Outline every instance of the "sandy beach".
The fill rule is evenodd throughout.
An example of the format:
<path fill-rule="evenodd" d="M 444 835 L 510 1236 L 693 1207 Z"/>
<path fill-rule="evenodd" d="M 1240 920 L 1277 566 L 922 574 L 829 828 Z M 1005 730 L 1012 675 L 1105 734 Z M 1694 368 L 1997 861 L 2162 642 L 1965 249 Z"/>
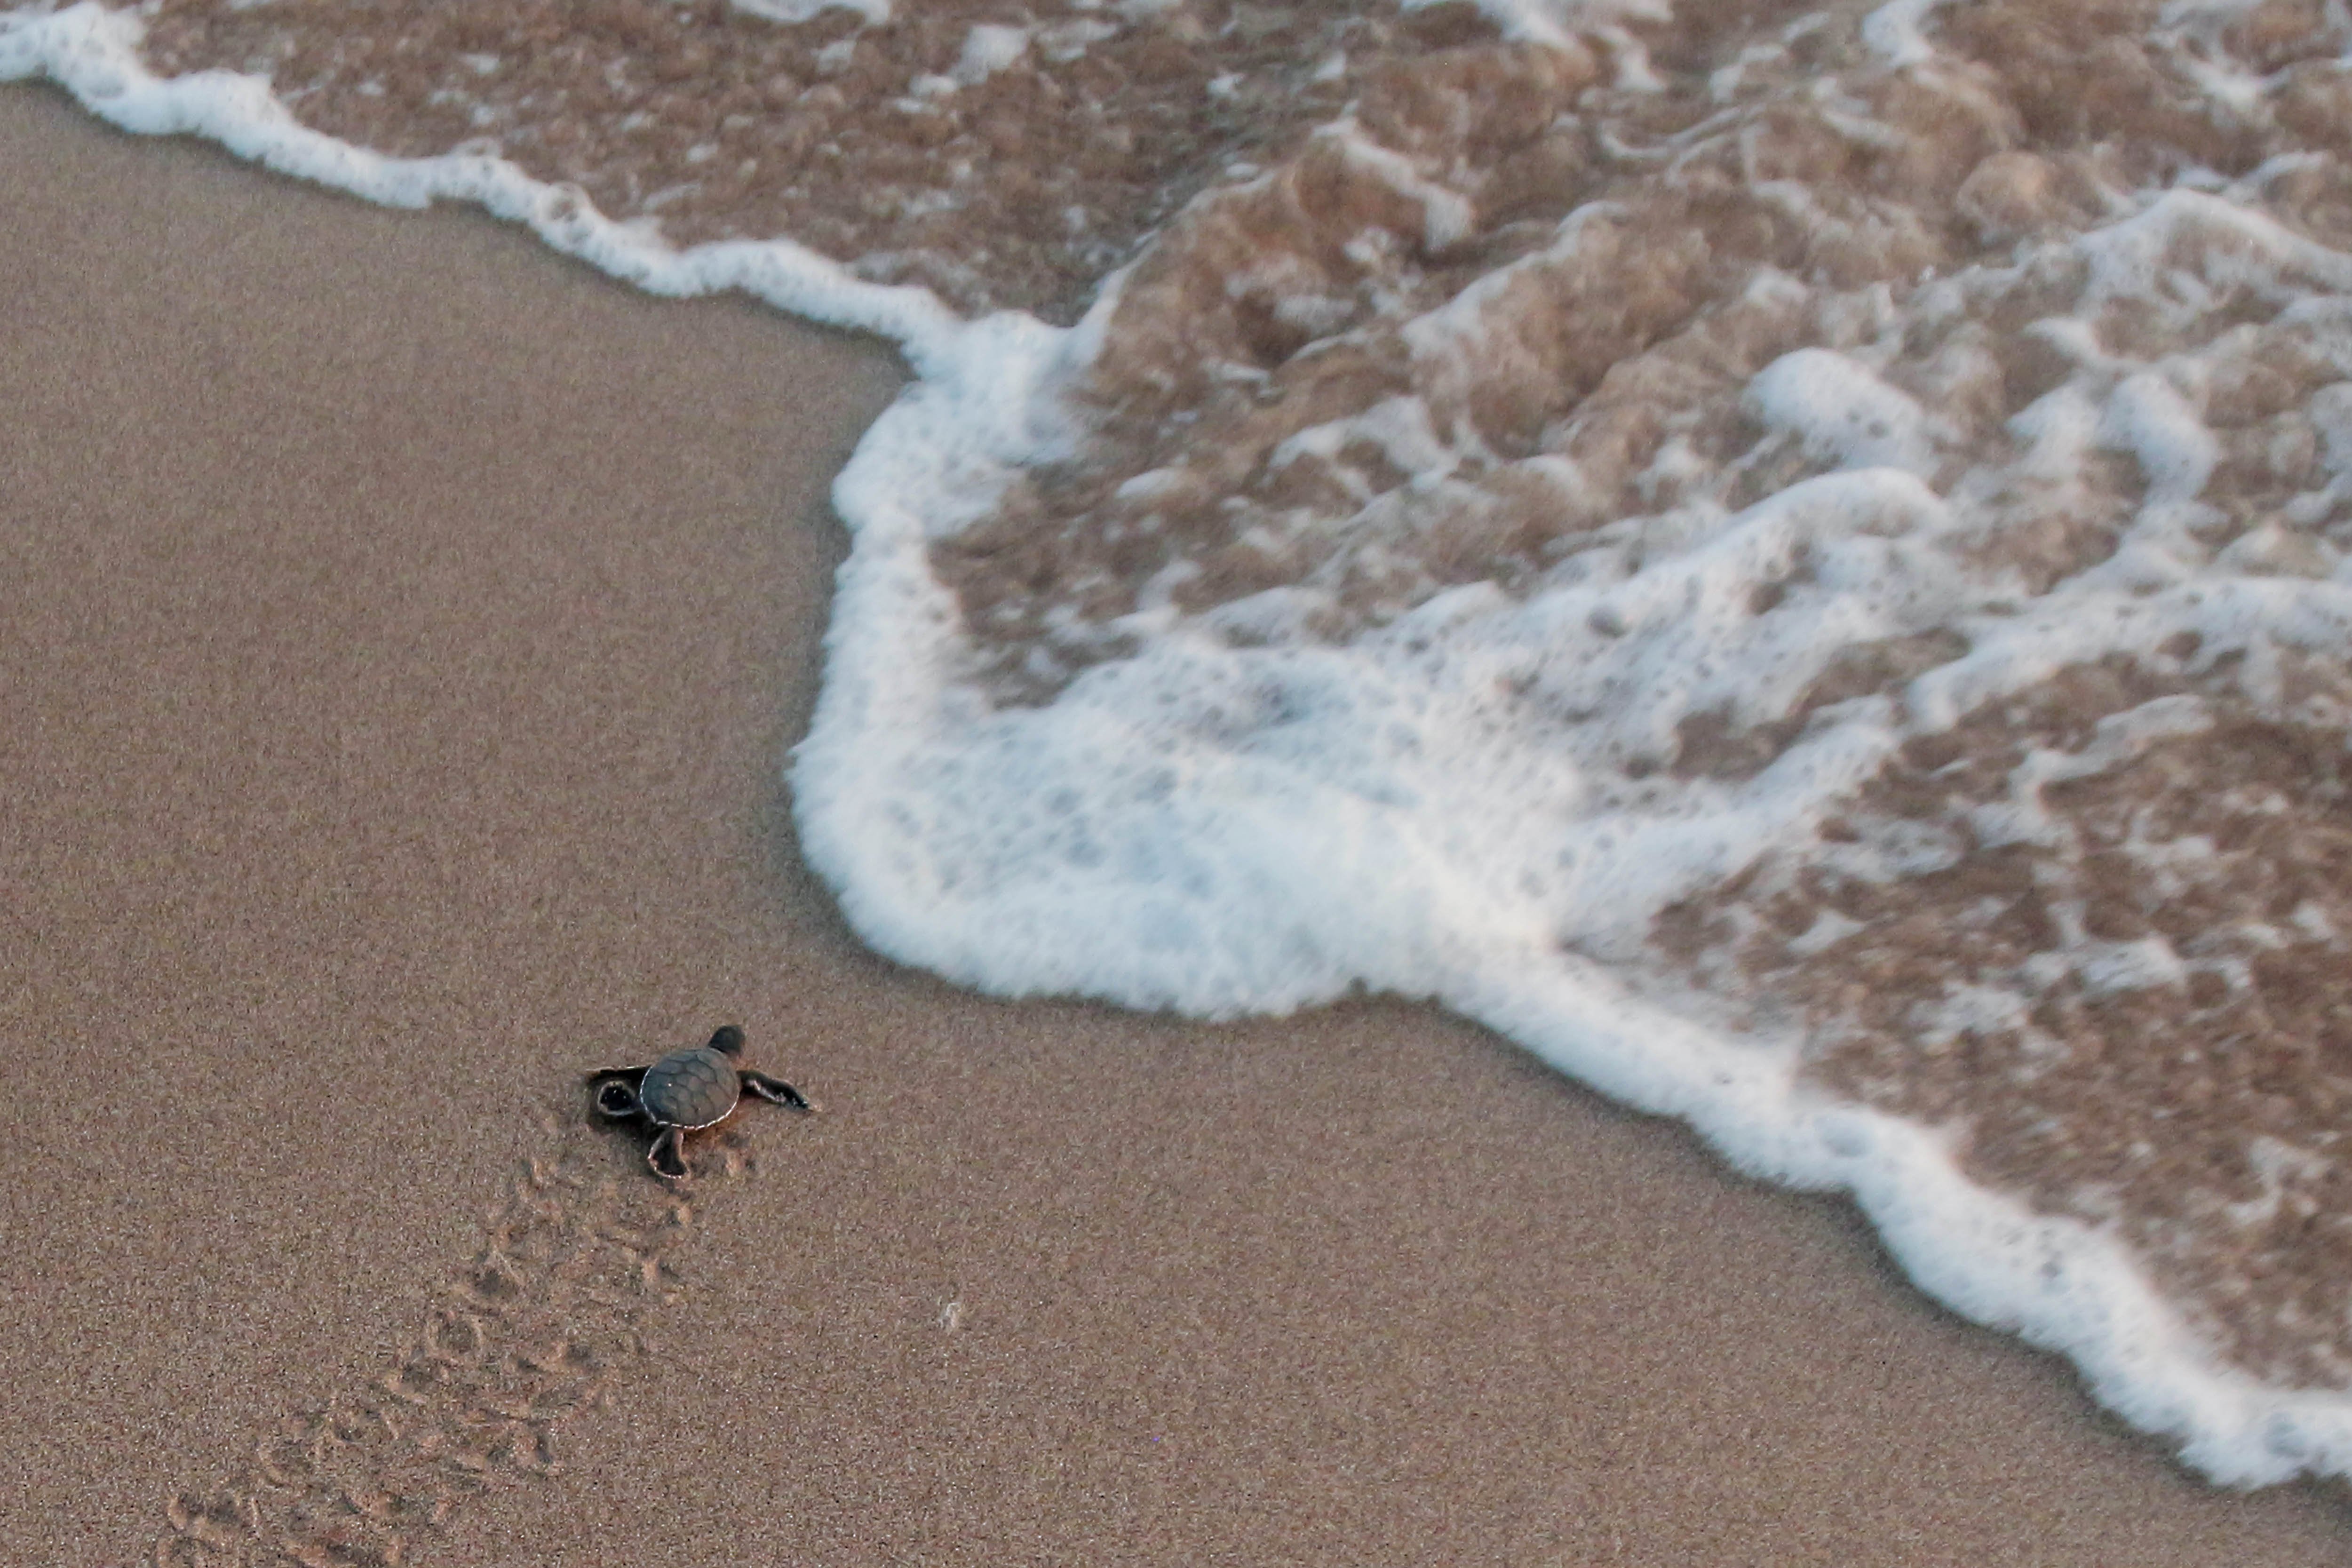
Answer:
<path fill-rule="evenodd" d="M 0 747 L 10 1161 L 0 1279 L 0 1563 L 276 1562 L 290 1502 L 252 1489 L 299 1436 L 341 1480 L 295 1512 L 352 1560 L 442 1563 L 2321 1563 L 2352 1551 L 2352 1513 L 2330 1489 L 2217 1491 L 2095 1410 L 2063 1365 L 1931 1307 L 1840 1203 L 1763 1190 L 1727 1171 L 1680 1128 L 1617 1112 L 1496 1037 L 1423 1008 L 1380 1001 L 1232 1028 L 967 994 L 863 952 L 794 852 L 782 764 L 815 694 L 830 574 L 845 545 L 825 486 L 903 374 L 884 350 L 737 301 L 677 304 L 635 295 L 472 213 L 388 213 L 263 175 L 207 147 L 118 136 L 46 89 L 1 89 L 1 493 L 8 744 Z M 678 1222 L 625 1134 L 589 1129 L 580 1073 L 693 1042 L 730 1020 L 820 1113 L 747 1110 Z M 495 1431 L 498 1369 L 447 1372 L 501 1312 L 556 1339 L 575 1403 L 532 1405 Z M 577 1276 L 513 1237 L 540 1204 L 562 1209 Z M 393 1436 L 341 1431 L 391 1380 L 418 1420 Z M 425 1508 L 371 1454 L 453 1479 Z M 623 1305 L 569 1290 L 608 1264 L 639 1282 Z M 402 1394 L 404 1369 L 444 1352 L 435 1388 Z"/>

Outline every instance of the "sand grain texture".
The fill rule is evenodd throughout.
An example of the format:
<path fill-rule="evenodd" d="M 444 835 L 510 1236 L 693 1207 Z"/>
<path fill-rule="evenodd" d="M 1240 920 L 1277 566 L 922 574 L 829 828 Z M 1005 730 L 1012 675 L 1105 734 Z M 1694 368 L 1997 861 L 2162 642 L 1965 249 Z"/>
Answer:
<path fill-rule="evenodd" d="M 1235 1029 L 971 997 L 866 955 L 793 857 L 778 763 L 814 697 L 827 575 L 842 546 L 823 488 L 898 377 L 887 353 L 731 304 L 637 298 L 471 216 L 387 214 L 263 177 L 203 148 L 115 137 L 43 91 L 1 92 L 0 551 L 10 742 L 0 752 L 6 1060 L 17 1082 L 0 1278 L 0 1561 L 79 1568 L 152 1554 L 174 1499 L 238 1485 L 313 1413 L 355 1422 L 423 1349 L 457 1366 L 452 1311 L 576 1341 L 583 1399 L 523 1460 L 476 1416 L 506 1371 L 444 1371 L 439 1419 L 482 1440 L 484 1468 L 437 1519 L 393 1514 L 406 1563 L 1334 1562 L 2335 1562 L 2352 1542 L 2340 1500 L 2318 1488 L 2220 1494 L 2095 1415 L 2059 1367 L 1924 1305 L 1838 1205 L 1762 1192 L 1727 1175 L 1678 1129 L 1616 1114 L 1491 1037 L 1419 1009 L 1377 1004 Z M 688 1041 L 726 1018 L 824 1109 L 810 1121 L 754 1109 L 677 1236 L 626 1142 L 583 1128 L 578 1070 Z M 364 1547 L 365 1487 L 305 1528 Z M 559 1237 L 516 1219 L 541 1187 L 581 1222 Z M 349 1467 L 374 1439 L 353 1426 L 328 1457 Z M 470 1272 L 492 1254 L 514 1266 L 515 1291 Z"/>

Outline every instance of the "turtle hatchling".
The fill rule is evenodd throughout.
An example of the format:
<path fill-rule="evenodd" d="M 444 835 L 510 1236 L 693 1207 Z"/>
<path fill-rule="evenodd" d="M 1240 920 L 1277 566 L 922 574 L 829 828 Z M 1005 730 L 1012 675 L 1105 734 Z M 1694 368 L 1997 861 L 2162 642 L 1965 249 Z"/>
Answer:
<path fill-rule="evenodd" d="M 684 1134 L 718 1124 L 734 1113 L 744 1093 L 806 1112 L 809 1101 L 793 1086 L 737 1063 L 745 1045 L 741 1029 L 732 1025 L 716 1029 L 706 1045 L 672 1051 L 647 1067 L 602 1069 L 588 1075 L 597 1112 L 610 1121 L 641 1121 L 656 1133 L 646 1155 L 649 1165 L 662 1177 L 677 1181 L 689 1173 L 684 1156 Z"/>

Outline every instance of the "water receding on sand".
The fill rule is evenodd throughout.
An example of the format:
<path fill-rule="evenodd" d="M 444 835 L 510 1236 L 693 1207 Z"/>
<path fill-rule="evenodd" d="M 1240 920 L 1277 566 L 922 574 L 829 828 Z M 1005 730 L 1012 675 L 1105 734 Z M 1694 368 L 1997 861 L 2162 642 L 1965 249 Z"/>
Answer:
<path fill-rule="evenodd" d="M 2352 624 L 2352 21 L 2338 0 L 1721 5 L 1087 3 L 251 5 L 154 0 L 124 46 L 203 105 L 205 70 L 261 75 L 302 128 L 404 158 L 520 170 L 543 232 L 656 288 L 764 286 L 673 248 L 777 238 L 790 276 L 874 287 L 803 308 L 899 332 L 923 379 L 873 432 L 836 492 L 853 532 L 820 713 L 795 774 L 803 840 L 863 935 L 891 954 L 1003 993 L 1075 991 L 1213 1016 L 1306 1005 L 1361 984 L 1440 998 L 1634 1104 L 1691 1118 L 1736 1161 L 1787 1182 L 1851 1187 L 1921 1281 L 1958 1307 L 2074 1355 L 2102 1396 L 2228 1479 L 2352 1469 L 2352 1177 L 2341 1156 L 2352 1086 L 2345 644 Z M 163 101 L 120 74 L 76 89 L 98 107 Z M 118 118 L 223 133 L 213 110 L 121 110 Z M 82 70 L 22 29 L 15 70 Z"/>

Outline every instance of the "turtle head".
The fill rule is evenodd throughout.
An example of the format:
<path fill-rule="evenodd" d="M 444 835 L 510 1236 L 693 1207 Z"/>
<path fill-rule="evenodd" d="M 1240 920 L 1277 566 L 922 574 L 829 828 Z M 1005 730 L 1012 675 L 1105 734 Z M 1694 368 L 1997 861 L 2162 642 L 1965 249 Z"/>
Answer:
<path fill-rule="evenodd" d="M 716 1030 L 708 1042 L 708 1047 L 731 1058 L 740 1054 L 744 1046 L 743 1031 L 738 1026 L 730 1024 Z"/>

